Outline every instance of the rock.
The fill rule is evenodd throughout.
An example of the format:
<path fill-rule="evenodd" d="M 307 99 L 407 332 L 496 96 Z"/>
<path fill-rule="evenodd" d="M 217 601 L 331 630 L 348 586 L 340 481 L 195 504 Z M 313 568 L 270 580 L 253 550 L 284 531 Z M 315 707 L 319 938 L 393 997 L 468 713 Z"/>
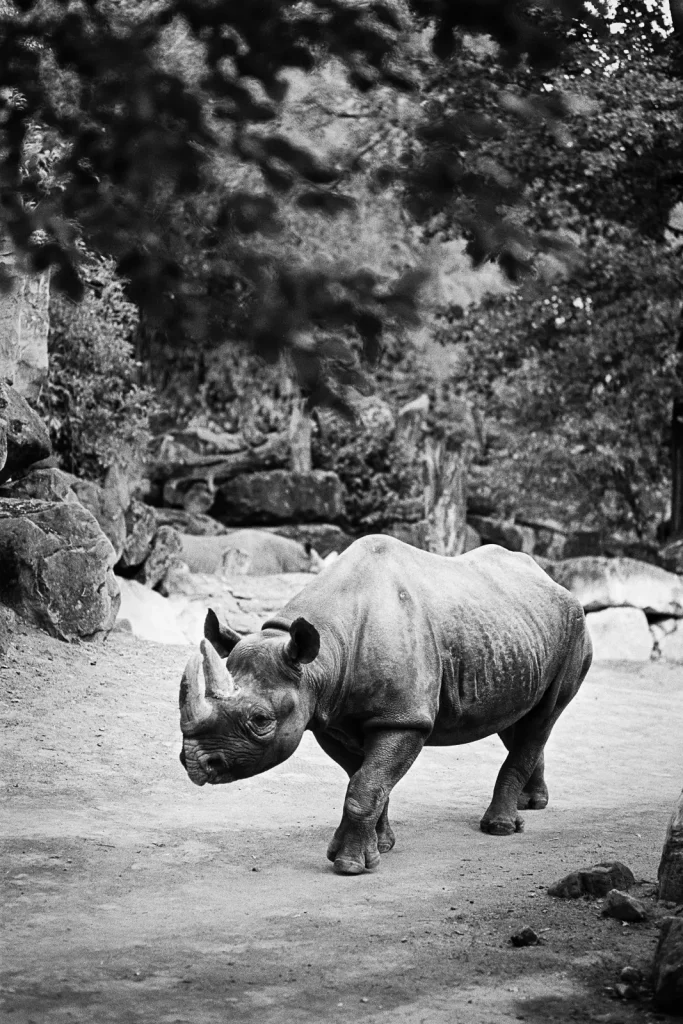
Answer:
<path fill-rule="evenodd" d="M 116 482 L 109 487 L 103 487 L 93 481 L 74 478 L 72 488 L 81 504 L 93 515 L 115 550 L 117 562 L 121 556 L 126 537 L 125 508 L 128 506 L 122 505 L 122 494 Z"/>
<path fill-rule="evenodd" d="M 4 605 L 0 604 L 0 656 L 4 656 L 8 650 L 17 627 L 17 617 L 14 611 L 10 608 Z"/>
<path fill-rule="evenodd" d="M 213 506 L 215 498 L 215 489 L 210 486 L 207 482 L 196 482 L 186 490 L 182 495 L 182 502 L 183 510 L 189 513 L 206 514 Z"/>
<path fill-rule="evenodd" d="M 173 605 L 169 600 L 135 580 L 120 579 L 121 603 L 118 617 L 119 623 L 127 621 L 133 634 L 143 639 L 186 647 L 189 641 L 182 629 Z"/>
<path fill-rule="evenodd" d="M 0 484 L 13 478 L 27 469 L 34 463 L 49 456 L 52 450 L 48 430 L 40 418 L 14 388 L 0 380 L 0 418 L 6 426 L 2 429 L 4 436 L 2 446 L 6 451 L 5 462 L 0 471 Z"/>
<path fill-rule="evenodd" d="M 618 887 L 622 889 L 629 889 L 635 882 L 635 878 L 629 868 L 621 862 L 617 861 L 599 863 L 590 868 L 573 872 L 554 883 L 548 889 L 548 894 L 557 898 L 569 899 L 576 898 L 582 895 L 591 895 L 597 897 L 605 897 L 609 891 Z"/>
<path fill-rule="evenodd" d="M 658 898 L 663 901 L 672 901 L 683 904 L 683 790 L 673 809 L 669 822 L 658 871 Z"/>
<path fill-rule="evenodd" d="M 586 616 L 586 622 L 593 646 L 593 662 L 609 660 L 642 662 L 649 661 L 653 653 L 654 643 L 645 614 L 640 609 L 623 607 L 625 608 L 609 608 L 596 612 L 589 612 Z"/>
<path fill-rule="evenodd" d="M 169 526 L 163 526 L 158 529 L 153 539 L 149 555 L 136 575 L 136 581 L 150 588 L 154 588 L 161 584 L 168 572 L 180 565 L 182 544 L 181 535 L 173 528 Z"/>
<path fill-rule="evenodd" d="M 152 549 L 152 545 L 157 529 L 157 519 L 154 509 L 134 498 L 125 513 L 124 517 L 126 529 L 126 535 L 120 559 L 117 565 L 117 569 L 126 569 L 140 566 L 148 557 Z"/>
<path fill-rule="evenodd" d="M 566 559 L 555 563 L 546 570 L 556 581 L 576 596 L 586 611 L 594 611 L 606 608 L 631 607 L 640 609 L 647 614 L 676 617 L 683 617 L 683 578 L 654 565 L 629 558 L 584 557 Z"/>
<path fill-rule="evenodd" d="M 654 1001 L 656 1008 L 683 1017 L 683 917 L 667 917 L 662 923 L 654 960 L 653 982 L 654 990 Z"/>
<path fill-rule="evenodd" d="M 519 514 L 515 517 L 517 523 L 532 530 L 534 535 L 534 545 L 533 549 L 534 557 L 538 556 L 552 560 L 564 559 L 565 555 L 567 536 L 567 530 L 562 524 L 555 520 L 542 518 L 536 518 L 528 514 Z"/>
<path fill-rule="evenodd" d="M 648 916 L 642 903 L 627 893 L 614 888 L 607 893 L 606 901 L 602 912 L 604 916 L 612 917 L 618 920 L 634 923 L 646 920 Z"/>
<path fill-rule="evenodd" d="M 309 524 L 296 524 L 273 527 L 263 527 L 263 529 L 297 541 L 304 545 L 309 544 L 323 559 L 333 552 L 342 553 L 355 539 L 336 525 L 327 523 L 311 523 Z"/>
<path fill-rule="evenodd" d="M 664 568 L 683 577 L 683 539 L 679 539 L 666 544 L 660 551 L 660 557 Z"/>
<path fill-rule="evenodd" d="M 308 473 L 295 474 L 285 470 L 278 469 L 240 475 L 218 487 L 215 515 L 225 524 L 242 525 L 271 524 L 289 522 L 335 521 L 341 518 L 344 512 L 342 483 L 336 473 L 330 471 L 314 470 Z"/>
<path fill-rule="evenodd" d="M 158 526 L 166 525 L 174 527 L 179 533 L 204 536 L 226 535 L 231 530 L 209 515 L 172 508 L 154 508 Z M 279 532 L 283 528 L 277 528 Z"/>
<path fill-rule="evenodd" d="M 535 540 L 534 531 L 530 527 L 518 525 L 510 521 L 496 519 L 488 517 L 468 514 L 467 522 L 476 530 L 484 544 L 491 543 L 500 545 L 509 550 L 533 554 Z"/>
<path fill-rule="evenodd" d="M 512 935 L 510 940 L 514 947 L 522 947 L 540 944 L 540 939 L 536 932 L 530 927 L 527 926 Z"/>
<path fill-rule="evenodd" d="M 197 537 L 189 535 L 181 535 L 181 558 L 193 573 L 212 574 L 225 577 L 248 575 L 257 576 L 304 572 L 320 572 L 322 561 L 315 550 L 292 539 L 272 532 L 246 529 L 235 531 L 225 536 L 215 537 Z"/>
<path fill-rule="evenodd" d="M 629 966 L 622 968 L 619 977 L 621 982 L 628 985 L 638 986 L 643 981 L 642 972 L 636 968 Z"/>
<path fill-rule="evenodd" d="M 564 899 L 573 899 L 582 896 L 584 892 L 579 872 L 572 872 L 551 885 L 548 889 L 548 894 L 554 897 Z"/>
<path fill-rule="evenodd" d="M 482 539 L 479 533 L 468 523 L 465 530 L 465 541 L 463 551 L 462 553 L 466 553 L 477 548 L 482 545 Z"/>
<path fill-rule="evenodd" d="M 396 522 L 385 526 L 381 532 L 386 535 L 394 537 L 406 543 L 416 547 L 422 550 L 429 550 L 430 537 L 431 533 L 431 526 L 428 520 L 422 520 L 413 523 L 405 522 Z"/>
<path fill-rule="evenodd" d="M 33 498 L 50 502 L 63 501 L 73 503 L 79 501 L 72 487 L 75 477 L 57 468 L 38 468 L 32 467 L 26 474 L 8 484 L 3 485 L 0 489 L 1 496 L 20 498 Z"/>
<path fill-rule="evenodd" d="M 39 626 L 60 639 L 91 638 L 113 627 L 119 604 L 119 588 L 113 573 L 115 553 L 92 515 L 77 503 L 51 503 L 32 500 L 0 499 L 0 602 L 10 607 L 22 618 Z"/>
<path fill-rule="evenodd" d="M 8 396 L 7 394 L 8 388 L 4 382 L 0 382 L 0 474 L 4 468 L 7 458 L 8 424 L 7 418 Z"/>
<path fill-rule="evenodd" d="M 604 550 L 605 536 L 603 530 L 584 530 L 580 531 L 570 532 L 566 540 L 564 552 L 564 557 L 568 559 L 587 556 L 601 556 Z"/>
<path fill-rule="evenodd" d="M 666 618 L 650 624 L 650 628 L 656 652 L 662 659 L 676 663 L 683 664 L 683 619 L 677 618 Z"/>
<path fill-rule="evenodd" d="M 634 1000 L 638 998 L 638 990 L 632 985 L 621 982 L 615 985 L 614 990 L 615 993 L 618 998 L 626 1000 Z"/>

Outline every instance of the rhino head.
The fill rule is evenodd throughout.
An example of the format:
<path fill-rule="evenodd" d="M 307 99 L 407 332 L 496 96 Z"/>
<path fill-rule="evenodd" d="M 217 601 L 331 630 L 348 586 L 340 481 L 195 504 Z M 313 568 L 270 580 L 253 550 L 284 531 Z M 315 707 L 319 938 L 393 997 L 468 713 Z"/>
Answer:
<path fill-rule="evenodd" d="M 180 720 L 183 742 L 180 759 L 192 782 L 198 785 L 227 783 L 259 774 L 282 762 L 294 752 L 312 715 L 309 693 L 301 687 L 302 667 L 318 656 L 320 640 L 317 630 L 303 618 L 297 619 L 288 631 L 270 629 L 243 638 L 227 627 L 220 625 L 214 612 L 209 610 L 199 651 L 187 663 L 180 686 Z"/>

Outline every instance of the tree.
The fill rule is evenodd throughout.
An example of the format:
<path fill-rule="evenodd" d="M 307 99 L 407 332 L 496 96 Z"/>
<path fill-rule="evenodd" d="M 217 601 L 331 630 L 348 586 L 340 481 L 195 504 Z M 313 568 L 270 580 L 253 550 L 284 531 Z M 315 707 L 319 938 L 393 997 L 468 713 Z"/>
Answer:
<path fill-rule="evenodd" d="M 384 325 L 412 316 L 423 275 L 412 271 L 383 286 L 359 269 L 338 274 L 292 265 L 267 245 L 268 234 L 276 230 L 283 199 L 326 216 L 348 207 L 344 175 L 273 126 L 287 92 L 290 69 L 309 71 L 332 58 L 342 63 L 352 87 L 363 96 L 380 87 L 410 91 L 420 79 L 408 45 L 411 19 L 433 27 L 433 51 L 441 60 L 458 49 L 458 28 L 488 33 L 499 42 L 503 58 L 542 66 L 557 58 L 559 33 L 553 24 L 536 24 L 525 2 L 502 0 L 487 3 L 424 0 L 351 3 L 340 0 L 264 0 L 247 4 L 186 0 L 160 0 L 139 5 L 108 0 L 14 0 L 0 14 L 0 69 L 2 153 L 2 218 L 15 247 L 35 270 L 54 266 L 54 284 L 75 298 L 81 293 L 80 242 L 116 259 L 119 273 L 129 280 L 129 294 L 149 323 L 182 322 L 187 336 L 197 338 L 210 328 L 212 316 L 173 249 L 168 225 L 186 226 L 203 254 L 217 237 L 223 241 L 205 273 L 222 284 L 223 303 L 241 314 L 259 351 L 267 357 L 289 345 L 300 379 L 313 399 L 333 401 L 328 382 L 332 367 L 338 384 L 362 384 L 354 357 L 340 340 L 340 331 L 356 336 L 367 356 L 376 355 Z M 515 236 L 514 223 L 479 204 L 476 215 L 496 228 L 496 244 L 490 251 L 513 276 L 529 258 L 505 240 Z M 195 67 L 169 66 L 164 40 L 180 23 L 197 50 Z M 216 175 L 216 164 L 225 153 L 249 170 L 244 187 L 227 195 Z M 479 195 L 487 175 L 473 160 L 470 173 L 457 183 L 465 194 Z M 391 161 L 378 180 L 388 184 L 401 175 L 401 167 Z M 562 0 L 562 10 L 588 17 L 580 0 Z"/>
<path fill-rule="evenodd" d="M 521 241 L 529 230 L 568 228 L 576 239 L 583 262 L 569 279 L 549 262 L 540 280 L 441 330 L 469 346 L 468 384 L 487 410 L 504 423 L 504 438 L 490 452 L 490 469 L 511 499 L 525 490 L 553 492 L 558 500 L 583 493 L 583 515 L 594 509 L 597 520 L 652 539 L 657 521 L 665 517 L 672 476 L 661 451 L 677 452 L 671 414 L 680 395 L 683 369 L 678 341 L 681 305 L 680 257 L 666 237 L 670 211 L 682 198 L 683 125 L 679 119 L 683 93 L 675 41 L 658 30 L 646 31 L 644 4 L 621 4 L 618 14 L 623 29 L 600 40 L 574 34 L 574 44 L 558 67 L 541 75 L 525 67 L 497 70 L 495 87 L 511 98 L 507 117 L 497 117 L 498 136 L 478 144 L 479 156 L 508 188 L 525 189 L 530 198 L 519 226 Z M 456 110 L 468 110 L 486 94 L 491 53 L 471 46 L 456 66 L 436 69 L 431 94 L 433 124 L 448 123 Z M 560 86 L 571 93 L 575 107 L 591 112 L 589 117 L 566 117 L 562 122 L 531 123 L 519 133 L 518 120 L 533 114 L 516 100 L 533 86 L 552 99 Z M 460 231 L 459 196 L 449 206 L 420 208 L 428 231 L 446 239 Z M 413 188 L 419 205 L 422 168 L 418 151 Z M 673 509 L 680 508 L 680 488 L 673 473 Z"/>

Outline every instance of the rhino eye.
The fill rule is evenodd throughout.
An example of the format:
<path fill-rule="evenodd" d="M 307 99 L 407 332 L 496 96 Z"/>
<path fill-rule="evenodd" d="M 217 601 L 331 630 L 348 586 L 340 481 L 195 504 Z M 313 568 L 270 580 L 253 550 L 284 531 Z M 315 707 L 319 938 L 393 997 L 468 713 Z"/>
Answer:
<path fill-rule="evenodd" d="M 272 726 L 273 722 L 272 717 L 261 713 L 257 713 L 252 715 L 249 721 L 251 727 L 258 732 L 263 732 L 268 730 Z"/>

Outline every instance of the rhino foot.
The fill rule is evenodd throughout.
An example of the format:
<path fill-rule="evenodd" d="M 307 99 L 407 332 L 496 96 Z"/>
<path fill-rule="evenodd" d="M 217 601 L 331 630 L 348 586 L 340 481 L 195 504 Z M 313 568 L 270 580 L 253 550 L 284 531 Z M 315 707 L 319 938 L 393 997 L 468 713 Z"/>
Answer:
<path fill-rule="evenodd" d="M 481 819 L 480 826 L 482 831 L 490 835 L 505 836 L 524 831 L 524 819 L 518 815 L 513 819 L 500 817 L 490 818 L 486 815 Z"/>
<path fill-rule="evenodd" d="M 518 798 L 517 804 L 517 808 L 521 810 L 527 809 L 532 810 L 544 809 L 547 806 L 549 797 L 547 788 L 545 785 L 541 788 L 530 791 L 523 790 Z"/>
<path fill-rule="evenodd" d="M 371 871 L 380 866 L 380 851 L 377 837 L 374 826 L 370 835 L 364 835 L 364 829 L 356 827 L 346 820 L 342 820 L 327 850 L 327 858 L 334 862 L 334 871 L 339 874 L 353 875 L 362 873 L 367 870 Z M 388 849 L 393 845 L 393 834 L 391 834 L 391 844 Z M 389 842 L 388 835 L 385 840 Z"/>

